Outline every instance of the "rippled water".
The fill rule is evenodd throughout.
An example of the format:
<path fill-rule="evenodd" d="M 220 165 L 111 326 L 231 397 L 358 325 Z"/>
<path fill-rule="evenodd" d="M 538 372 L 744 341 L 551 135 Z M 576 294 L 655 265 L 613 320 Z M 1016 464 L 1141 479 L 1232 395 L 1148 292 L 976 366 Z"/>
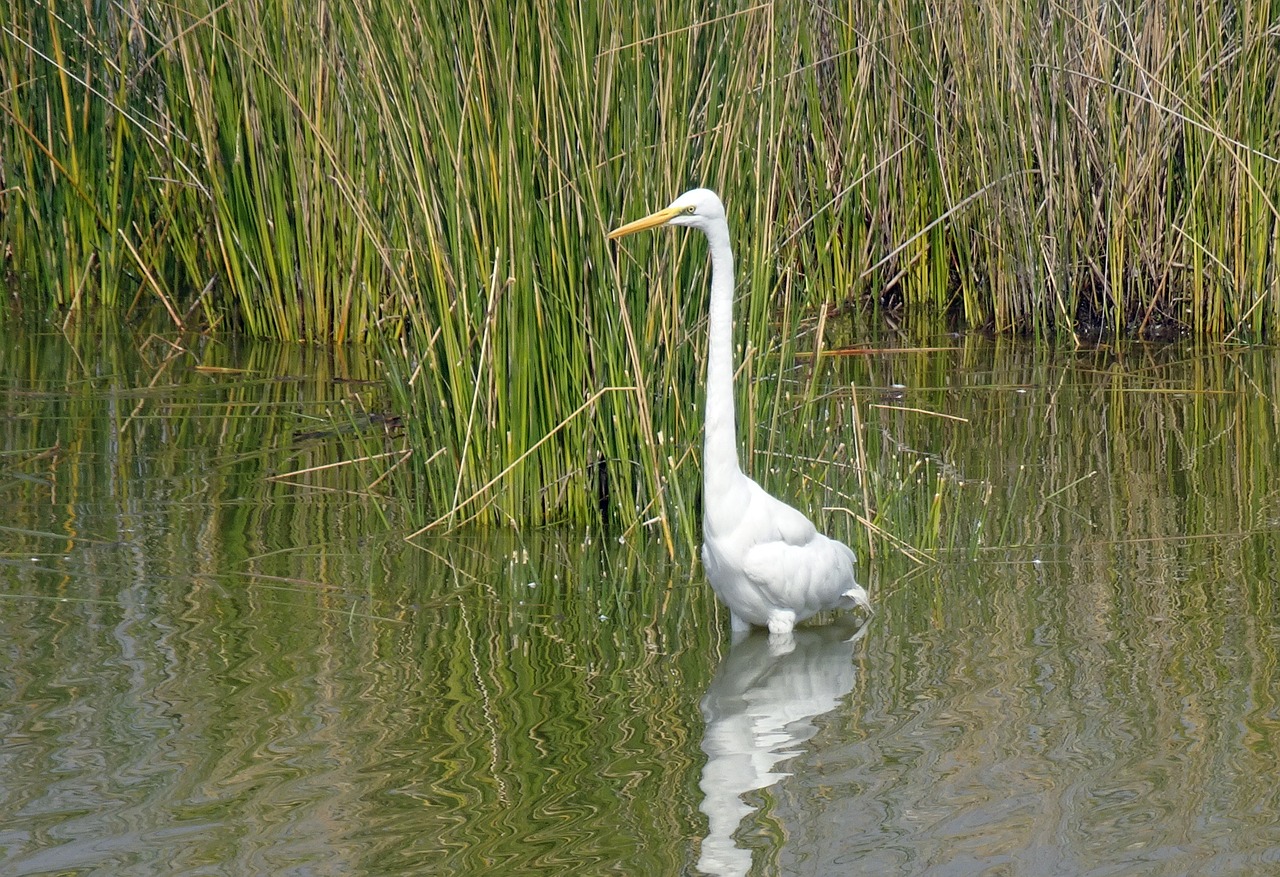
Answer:
<path fill-rule="evenodd" d="M 1280 608 L 1276 577 L 1280 516 L 1279 366 L 1273 350 L 1043 353 L 969 338 L 940 351 L 848 359 L 832 382 L 857 381 L 876 467 L 901 472 L 906 491 L 876 497 L 882 528 L 923 550 L 920 564 L 881 541 L 865 566 L 877 613 L 863 629 L 848 618 L 801 630 L 790 643 L 755 635 L 735 644 L 693 561 L 668 561 L 658 548 L 578 533 L 472 534 L 405 545 L 395 513 L 332 470 L 289 475 L 329 461 L 330 447 L 311 437 L 343 400 L 377 386 L 374 364 L 301 349 L 206 351 L 207 362 L 244 372 L 194 371 L 186 361 L 109 344 L 88 358 L 61 339 L 23 339 L 0 349 L 0 815 L 0 874 L 513 874 L 1260 875 L 1280 873 Z"/>

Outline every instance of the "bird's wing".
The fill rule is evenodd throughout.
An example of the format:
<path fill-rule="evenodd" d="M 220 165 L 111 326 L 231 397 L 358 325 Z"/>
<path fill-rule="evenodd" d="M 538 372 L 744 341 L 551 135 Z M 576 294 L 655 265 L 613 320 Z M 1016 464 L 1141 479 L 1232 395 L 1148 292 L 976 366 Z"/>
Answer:
<path fill-rule="evenodd" d="M 802 512 L 770 495 L 761 489 L 761 505 L 766 511 L 774 532 L 768 535 L 773 539 L 777 539 L 788 545 L 801 546 L 809 544 L 817 533 L 815 526 Z"/>
<path fill-rule="evenodd" d="M 791 544 L 781 540 L 757 544 L 746 552 L 742 566 L 745 577 L 776 605 L 789 607 L 802 618 L 822 609 L 834 607 L 853 581 L 852 564 L 834 547 L 838 544 L 819 536 L 815 541 L 804 545 Z"/>
<path fill-rule="evenodd" d="M 844 546 L 819 534 L 810 520 L 802 512 L 760 491 L 766 498 L 770 526 L 758 532 L 755 541 L 742 555 L 742 570 L 746 577 L 778 604 L 814 610 L 832 605 L 842 592 L 853 584 L 853 553 Z"/>

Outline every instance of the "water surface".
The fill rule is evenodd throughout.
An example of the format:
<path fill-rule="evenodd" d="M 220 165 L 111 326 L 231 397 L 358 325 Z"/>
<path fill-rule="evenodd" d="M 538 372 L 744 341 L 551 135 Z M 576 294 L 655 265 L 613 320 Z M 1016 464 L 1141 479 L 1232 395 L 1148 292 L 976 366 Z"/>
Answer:
<path fill-rule="evenodd" d="M 1240 875 L 1280 873 L 1280 603 L 1275 595 L 1280 516 L 1280 363 L 1273 350 L 1146 348 L 1050 351 L 980 339 L 942 339 L 941 350 L 833 357 L 819 376 L 831 389 L 786 435 L 754 438 L 756 472 L 860 547 L 877 614 L 804 628 L 788 643 L 757 634 L 735 644 L 693 558 L 670 559 L 643 538 L 574 531 L 457 534 L 405 543 L 398 507 L 343 467 L 329 426 L 352 399 L 378 393 L 377 363 L 356 353 L 213 345 L 176 356 L 168 346 L 13 336 L 0 349 L 0 815 L 0 874 L 566 874 Z M 865 493 L 853 476 L 853 406 L 866 426 L 865 455 L 880 476 Z M 881 527 L 916 553 L 866 538 L 843 508 L 863 513 L 869 500 Z"/>

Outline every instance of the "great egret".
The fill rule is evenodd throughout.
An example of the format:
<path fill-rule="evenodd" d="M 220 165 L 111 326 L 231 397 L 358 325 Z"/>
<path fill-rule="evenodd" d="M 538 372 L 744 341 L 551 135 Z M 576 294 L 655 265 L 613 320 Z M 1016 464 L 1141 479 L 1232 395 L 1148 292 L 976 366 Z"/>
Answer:
<path fill-rule="evenodd" d="M 854 577 L 855 554 L 849 547 L 820 533 L 804 514 L 769 494 L 741 470 L 737 454 L 732 357 L 733 256 L 723 204 L 715 193 L 702 187 L 681 194 L 668 207 L 609 232 L 609 240 L 666 224 L 701 229 L 708 241 L 712 269 L 709 308 L 709 335 L 704 432 L 703 563 L 710 585 L 730 611 L 735 634 L 753 626 L 767 627 L 771 634 L 790 634 L 795 624 L 824 610 L 859 606 L 870 609 L 869 597 Z"/>

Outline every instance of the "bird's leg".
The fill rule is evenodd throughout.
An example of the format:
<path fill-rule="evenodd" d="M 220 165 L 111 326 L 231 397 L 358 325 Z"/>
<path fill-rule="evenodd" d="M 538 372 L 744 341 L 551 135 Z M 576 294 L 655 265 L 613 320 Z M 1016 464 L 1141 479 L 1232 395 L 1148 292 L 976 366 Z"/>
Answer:
<path fill-rule="evenodd" d="M 789 610 L 776 610 L 771 612 L 768 621 L 768 628 L 771 634 L 787 634 L 791 632 L 794 626 L 796 619 L 795 613 Z"/>

